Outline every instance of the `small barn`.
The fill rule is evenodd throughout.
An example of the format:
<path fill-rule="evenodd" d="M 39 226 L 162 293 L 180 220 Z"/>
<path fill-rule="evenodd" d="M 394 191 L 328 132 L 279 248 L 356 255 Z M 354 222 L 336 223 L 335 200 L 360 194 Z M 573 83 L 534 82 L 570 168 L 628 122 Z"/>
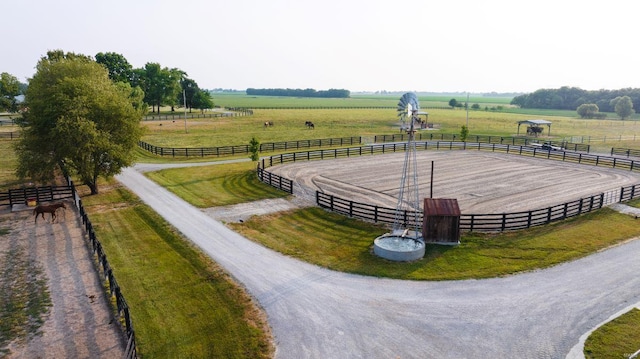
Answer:
<path fill-rule="evenodd" d="M 542 126 L 546 125 L 548 129 L 547 136 L 551 135 L 550 134 L 551 121 L 544 120 L 540 119 L 533 120 L 528 120 L 518 121 L 518 127 L 517 134 L 519 135 L 520 130 L 520 126 L 523 124 L 527 125 L 527 136 L 533 136 L 537 137 L 539 133 L 542 134 L 544 127 Z"/>
<path fill-rule="evenodd" d="M 442 199 L 424 198 L 424 205 L 423 228 L 423 239 L 428 243 L 451 244 L 460 244 L 460 210 L 458 204 L 457 199 Z"/>

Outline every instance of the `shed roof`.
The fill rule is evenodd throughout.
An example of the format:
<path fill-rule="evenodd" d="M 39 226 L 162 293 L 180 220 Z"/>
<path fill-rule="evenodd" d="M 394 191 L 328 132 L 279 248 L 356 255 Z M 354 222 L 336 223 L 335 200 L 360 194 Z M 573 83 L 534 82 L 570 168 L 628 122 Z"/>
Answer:
<path fill-rule="evenodd" d="M 542 125 L 548 125 L 552 123 L 553 122 L 545 120 L 539 119 L 535 119 L 533 120 L 526 120 L 518 121 L 519 124 L 523 124 Z"/>
<path fill-rule="evenodd" d="M 457 201 L 457 199 L 447 199 L 441 198 L 437 199 L 429 198 L 424 198 L 424 216 L 460 216 L 461 214 Z"/>

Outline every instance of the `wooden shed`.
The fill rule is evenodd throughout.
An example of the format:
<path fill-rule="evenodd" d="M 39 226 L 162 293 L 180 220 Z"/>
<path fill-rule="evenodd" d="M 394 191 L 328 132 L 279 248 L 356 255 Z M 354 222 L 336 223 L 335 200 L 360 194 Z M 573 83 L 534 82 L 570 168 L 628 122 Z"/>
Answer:
<path fill-rule="evenodd" d="M 460 244 L 460 210 L 456 199 L 442 199 L 424 198 L 423 237 L 426 243 L 456 244 Z"/>

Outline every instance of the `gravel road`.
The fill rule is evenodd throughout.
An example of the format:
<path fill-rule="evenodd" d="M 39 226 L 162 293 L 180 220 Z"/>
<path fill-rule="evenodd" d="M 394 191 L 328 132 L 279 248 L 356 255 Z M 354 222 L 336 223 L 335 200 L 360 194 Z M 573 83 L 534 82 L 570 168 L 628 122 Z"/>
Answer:
<path fill-rule="evenodd" d="M 405 281 L 359 276 L 331 271 L 281 255 L 246 239 L 151 181 L 132 168 L 126 168 L 117 178 L 245 286 L 265 309 L 276 340 L 276 358 L 564 358 L 575 345 L 579 358 L 581 351 L 579 343 L 583 335 L 615 314 L 640 302 L 640 260 L 640 241 L 634 240 L 585 258 L 548 269 L 495 279 L 433 282 Z"/>

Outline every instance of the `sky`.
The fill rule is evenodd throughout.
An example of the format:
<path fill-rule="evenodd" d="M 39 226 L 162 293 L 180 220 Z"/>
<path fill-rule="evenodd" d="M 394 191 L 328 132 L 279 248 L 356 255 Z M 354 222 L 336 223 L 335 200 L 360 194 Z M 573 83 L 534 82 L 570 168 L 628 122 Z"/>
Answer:
<path fill-rule="evenodd" d="M 324 90 L 333 88 L 360 91 L 470 92 L 527 93 L 543 88 L 578 87 L 586 90 L 640 88 L 640 76 L 637 43 L 639 2 L 624 0 L 594 1 L 557 0 L 520 1 L 514 0 L 460 0 L 456 1 L 416 0 L 117 0 L 102 1 L 82 0 L 6 0 L 0 6 L 3 34 L 0 56 L 0 73 L 6 72 L 25 82 L 34 75 L 37 62 L 51 49 L 93 56 L 100 52 L 114 52 L 122 55 L 137 69 L 150 62 L 184 71 L 204 89 L 293 88 Z"/>

